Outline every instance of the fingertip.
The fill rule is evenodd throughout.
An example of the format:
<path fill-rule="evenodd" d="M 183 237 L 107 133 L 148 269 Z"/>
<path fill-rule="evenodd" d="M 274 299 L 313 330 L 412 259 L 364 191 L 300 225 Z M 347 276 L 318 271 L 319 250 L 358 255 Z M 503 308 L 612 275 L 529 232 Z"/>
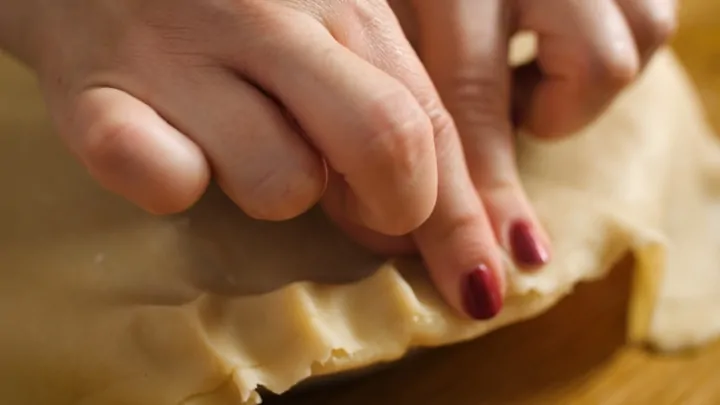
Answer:
<path fill-rule="evenodd" d="M 335 166 L 344 173 L 344 182 L 348 185 L 346 201 L 349 213 L 366 227 L 390 236 L 403 236 L 415 230 L 431 215 L 437 196 L 437 186 L 438 178 L 432 124 L 430 118 L 408 91 L 396 82 L 398 91 L 389 92 L 394 95 L 379 98 L 363 117 L 365 130 L 361 147 L 352 149 L 347 145 L 344 151 L 337 150 L 329 151 L 331 157 L 355 155 L 355 163 L 349 164 L 349 159 L 339 162 L 335 158 Z"/>
<path fill-rule="evenodd" d="M 475 320 L 488 320 L 498 315 L 503 306 L 505 290 L 505 270 L 500 255 L 500 249 L 488 223 L 483 221 L 484 214 L 477 214 L 464 221 L 454 218 L 446 218 L 423 225 L 422 229 L 414 234 L 414 238 L 419 248 L 431 278 L 445 300 L 463 316 Z"/>
<path fill-rule="evenodd" d="M 94 178 L 106 189 L 125 198 L 149 212 L 155 214 L 170 214 L 183 211 L 191 206 L 201 197 L 210 180 L 210 169 L 200 148 L 161 118 L 152 108 L 123 91 L 107 88 L 89 89 L 79 96 L 76 107 L 72 135 L 66 137 L 70 147 Z"/>
<path fill-rule="evenodd" d="M 356 219 L 357 223 L 368 228 L 385 235 L 395 237 L 408 235 L 422 225 L 429 215 L 421 215 L 421 213 L 410 213 L 409 210 L 404 212 L 394 212 L 372 205 L 360 203 L 357 197 L 353 194 L 347 199 L 350 203 L 346 204 L 347 210 L 351 217 Z"/>
<path fill-rule="evenodd" d="M 406 255 L 416 253 L 417 249 L 410 237 L 394 237 L 379 233 L 358 224 L 347 217 L 343 209 L 336 204 L 332 199 L 323 198 L 321 205 L 326 215 L 337 227 L 358 244 L 378 254 L 385 255 Z"/>
<path fill-rule="evenodd" d="M 205 193 L 210 182 L 210 172 L 208 168 L 199 167 L 199 168 L 187 170 L 187 175 L 178 175 L 176 179 L 169 179 L 165 186 L 165 192 L 152 195 L 138 196 L 133 193 L 123 193 L 121 189 L 118 193 L 133 201 L 134 203 L 153 215 L 171 215 L 180 213 L 189 209 L 197 203 Z"/>
<path fill-rule="evenodd" d="M 232 185 L 221 183 L 223 189 L 243 210 L 250 217 L 258 220 L 271 221 L 283 221 L 295 218 L 305 213 L 317 204 L 321 199 L 327 187 L 327 167 L 318 156 L 308 154 L 304 156 L 298 155 L 293 156 L 305 161 L 301 162 L 297 161 L 280 171 L 266 177 L 254 186 L 244 188 L 247 192 L 242 195 L 238 195 L 238 188 Z"/>
<path fill-rule="evenodd" d="M 495 235 L 498 241 L 517 269 L 523 272 L 536 272 L 545 267 L 552 259 L 552 245 L 549 237 L 526 194 L 523 184 L 517 174 L 503 182 L 496 181 L 480 182 L 477 187 Z M 515 169 L 510 167 L 485 168 L 486 171 L 506 172 Z"/>
<path fill-rule="evenodd" d="M 373 199 L 365 195 L 361 198 L 358 192 L 352 189 L 343 176 L 329 168 L 328 175 L 328 184 L 322 198 L 322 203 L 334 217 L 340 218 L 356 227 L 366 229 L 370 232 L 377 233 L 389 238 L 404 237 L 416 230 L 431 216 L 436 200 L 437 194 L 427 195 L 423 199 L 419 198 L 412 200 L 404 200 L 407 205 L 415 205 L 414 209 L 407 209 L 403 206 Z"/>
<path fill-rule="evenodd" d="M 461 290 L 462 308 L 470 317 L 476 320 L 487 320 L 496 317 L 502 310 L 504 298 L 500 282 L 497 277 L 498 272 L 494 271 L 484 264 L 480 264 L 466 273 L 461 280 Z"/>
<path fill-rule="evenodd" d="M 379 201 L 361 197 L 347 185 L 343 185 L 333 192 L 337 195 L 342 194 L 342 198 L 337 196 L 336 201 L 341 201 L 346 215 L 349 219 L 353 220 L 356 224 L 387 236 L 392 237 L 406 236 L 419 228 L 430 217 L 435 199 L 430 196 L 418 196 L 412 200 L 405 200 L 406 205 L 392 204 L 383 200 Z M 410 205 L 415 205 L 411 209 Z"/>
<path fill-rule="evenodd" d="M 551 261 L 551 249 L 549 245 L 540 234 L 539 229 L 528 220 L 516 220 L 510 225 L 507 238 L 510 250 L 513 260 L 521 271 L 532 272 L 539 271 Z"/>

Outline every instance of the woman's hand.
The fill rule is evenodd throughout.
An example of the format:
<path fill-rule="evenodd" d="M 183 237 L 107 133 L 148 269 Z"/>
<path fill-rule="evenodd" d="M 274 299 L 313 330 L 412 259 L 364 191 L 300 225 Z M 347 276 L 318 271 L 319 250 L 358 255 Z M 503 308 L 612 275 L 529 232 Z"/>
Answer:
<path fill-rule="evenodd" d="M 186 210 L 202 195 L 212 175 L 228 196 L 250 216 L 265 220 L 283 220 L 301 214 L 321 199 L 326 210 L 343 225 L 371 235 L 412 236 L 398 241 L 410 248 L 415 241 L 447 302 L 476 319 L 494 316 L 501 307 L 503 278 L 499 250 L 491 225 L 470 177 L 456 127 L 386 0 L 216 0 L 0 0 L 0 6 L 23 20 L 1 41 L 37 71 L 51 114 L 64 141 L 101 184 L 151 212 L 165 214 Z"/>
<path fill-rule="evenodd" d="M 486 234 L 483 227 L 471 227 L 473 232 L 484 231 L 473 235 L 457 230 L 442 237 L 433 231 L 425 239 L 424 226 L 410 239 L 389 239 L 347 226 L 348 230 L 367 245 L 392 251 L 412 249 L 414 241 L 434 270 L 432 276 L 447 296 L 451 296 L 461 267 L 455 259 L 464 260 L 474 246 L 493 246 L 493 238 L 512 255 L 516 264 L 525 269 L 537 268 L 549 260 L 549 242 L 528 201 L 519 179 L 514 154 L 512 117 L 520 118 L 518 123 L 539 137 L 556 138 L 571 134 L 594 120 L 623 88 L 634 80 L 658 48 L 665 44 L 673 32 L 676 24 L 676 5 L 674 0 L 482 0 L 390 0 L 391 4 L 407 35 L 415 46 L 460 134 L 468 166 L 475 187 L 483 201 L 483 221 L 491 224 L 493 235 Z M 533 31 L 540 37 L 537 61 L 512 71 L 508 65 L 509 39 L 517 31 Z M 428 224 L 446 211 L 438 200 L 438 209 Z M 476 255 L 495 258 L 491 252 Z M 480 241 L 477 245 L 463 243 L 469 240 Z M 449 180 L 440 180 L 441 189 Z M 468 295 L 468 305 L 474 302 Z"/>
<path fill-rule="evenodd" d="M 507 68 L 493 57 L 504 55 L 502 13 L 508 9 L 502 1 L 454 0 L 446 3 L 416 0 L 424 67 L 404 35 L 390 7 L 384 0 L 298 0 L 180 1 L 0 0 L 24 22 L 1 41 L 36 68 L 52 115 L 65 141 L 101 184 L 152 212 L 163 214 L 185 210 L 199 198 L 213 175 L 230 198 L 251 217 L 278 221 L 299 215 L 320 200 L 330 216 L 359 240 L 384 251 L 419 249 L 442 295 L 451 305 L 475 318 L 490 318 L 500 310 L 504 286 L 498 244 L 513 252 L 520 266 L 532 269 L 548 261 L 548 242 L 523 194 L 515 170 L 508 117 Z M 540 84 L 531 113 L 551 95 L 559 85 Z M 425 69 L 426 65 L 440 91 L 439 95 Z"/>
<path fill-rule="evenodd" d="M 513 152 L 513 124 L 521 126 L 538 137 L 555 139 L 570 135 L 595 120 L 624 88 L 635 80 L 649 62 L 656 51 L 668 42 L 675 30 L 677 22 L 677 0 L 446 0 L 391 0 L 399 11 L 402 22 L 438 90 L 444 104 L 453 117 L 461 136 L 469 169 L 497 238 L 521 267 L 532 267 L 546 262 L 548 241 L 529 204 L 519 180 Z M 519 31 L 536 32 L 538 39 L 537 59 L 512 71 L 508 66 L 509 39 Z"/>
<path fill-rule="evenodd" d="M 483 122 L 467 132 L 484 133 L 492 132 L 507 133 L 511 100 L 516 119 L 536 136 L 553 139 L 569 135 L 592 122 L 627 85 L 633 82 L 659 48 L 665 45 L 674 32 L 677 24 L 677 0 L 549 0 L 540 2 L 531 0 L 492 0 L 480 2 L 469 0 L 452 0 L 445 2 L 426 0 L 391 0 L 409 36 L 413 38 L 422 59 L 456 121 L 468 121 L 470 115 Z M 539 39 L 537 60 L 512 72 L 506 66 L 509 37 L 519 31 L 533 31 Z"/>

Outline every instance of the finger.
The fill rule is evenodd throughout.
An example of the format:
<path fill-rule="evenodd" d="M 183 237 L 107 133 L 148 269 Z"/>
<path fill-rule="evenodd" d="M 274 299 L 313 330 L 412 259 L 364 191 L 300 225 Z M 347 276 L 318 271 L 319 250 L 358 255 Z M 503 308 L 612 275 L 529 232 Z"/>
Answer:
<path fill-rule="evenodd" d="M 412 94 L 430 119 L 434 135 L 444 131 L 443 125 L 451 121 L 421 61 L 410 43 L 392 9 L 385 2 L 366 2 L 366 13 L 359 13 L 353 8 L 326 16 L 326 26 L 337 41 L 362 58 L 402 83 Z M 378 252 L 388 254 L 404 254 L 417 251 L 411 237 L 392 237 L 378 233 L 359 225 L 355 224 L 343 217 L 342 209 L 338 209 L 337 205 L 341 191 L 342 177 L 332 175 L 323 203 L 326 211 L 342 229 L 360 243 Z"/>
<path fill-rule="evenodd" d="M 634 37 L 640 57 L 641 68 L 646 66 L 654 53 L 669 40 L 676 30 L 677 24 L 677 2 L 674 0 L 616 0 L 618 5 L 623 12 Z"/>
<path fill-rule="evenodd" d="M 152 213 L 159 214 L 170 214 L 185 210 L 197 201 L 203 193 L 208 183 L 210 175 L 207 163 L 200 148 L 160 117 L 151 107 L 123 91 L 111 88 L 100 87 L 87 89 L 78 95 L 73 105 L 74 109 L 66 119 L 61 118 L 62 137 L 100 184 Z"/>
<path fill-rule="evenodd" d="M 306 15 L 298 13 L 285 25 L 282 40 L 271 43 L 271 51 L 265 50 L 252 55 L 253 64 L 248 69 L 249 74 L 266 89 L 276 95 L 297 119 L 314 144 L 327 160 L 330 167 L 340 175 L 346 187 L 338 198 L 349 218 L 373 230 L 390 235 L 404 235 L 416 228 L 428 217 L 435 203 L 437 183 L 432 129 L 430 121 L 411 93 L 399 82 L 337 42 L 320 23 Z"/>
<path fill-rule="evenodd" d="M 501 264 L 498 245 L 486 213 L 470 178 L 457 129 L 428 75 L 417 57 L 400 57 L 404 55 L 415 55 L 408 40 L 391 42 L 388 37 L 383 41 L 383 31 L 379 30 L 371 43 L 376 49 L 375 63 L 382 65 L 387 71 L 394 72 L 411 90 L 432 119 L 435 137 L 439 179 L 438 199 L 432 216 L 412 235 L 427 265 L 431 277 L 446 301 L 458 310 L 475 319 L 486 319 L 494 317 L 501 310 L 505 286 L 505 276 Z M 425 43 L 432 34 L 426 27 L 437 22 L 420 17 L 419 31 L 423 33 L 418 42 Z M 392 32 L 393 25 L 385 25 L 389 37 L 394 35 L 401 37 L 401 31 Z M 416 3 L 418 15 L 430 9 Z M 365 25 L 367 33 L 374 31 Z"/>
<path fill-rule="evenodd" d="M 639 69 L 639 59 L 634 40 L 621 11 L 615 2 L 600 0 L 575 1 L 551 0 L 540 2 L 529 0 L 517 0 L 518 29 L 537 32 L 538 36 L 537 66 L 542 70 L 542 80 L 535 86 L 530 86 L 534 92 L 527 97 L 528 104 L 521 108 L 523 125 L 534 134 L 541 137 L 559 137 L 575 132 L 596 118 L 619 92 L 634 79 Z"/>
<path fill-rule="evenodd" d="M 320 157 L 287 120 L 276 103 L 228 70 L 202 68 L 197 71 L 183 73 L 183 77 L 192 78 L 176 86 L 178 94 L 170 94 L 162 103 L 178 113 L 178 119 L 191 137 L 202 147 L 209 159 L 218 182 L 226 194 L 245 212 L 253 218 L 264 220 L 286 220 L 302 214 L 319 201 L 326 183 L 325 166 Z"/>
<path fill-rule="evenodd" d="M 337 25 L 330 24 L 332 33 L 346 46 L 399 80 L 410 90 L 431 119 L 436 147 L 439 178 L 439 193 L 435 209 L 429 219 L 412 235 L 426 263 L 432 278 L 444 298 L 459 311 L 480 319 L 492 317 L 501 309 L 504 279 L 500 269 L 497 245 L 480 202 L 469 178 L 457 132 L 452 120 L 443 105 L 424 68 L 404 36 L 396 19 L 389 15 L 391 11 L 386 4 L 373 9 L 368 14 L 374 18 L 341 20 Z M 390 246 L 392 241 L 385 241 L 384 246 Z"/>
<path fill-rule="evenodd" d="M 480 195 L 496 236 L 506 250 L 512 253 L 516 263 L 523 269 L 536 269 L 549 262 L 549 242 L 527 199 L 517 171 L 510 118 L 510 90 L 508 61 L 509 31 L 509 10 L 503 0 L 491 0 L 479 2 L 472 0 L 456 0 L 441 3 L 430 0 L 416 0 L 418 15 L 422 29 L 421 49 L 428 71 L 438 87 L 441 97 L 454 119 L 461 137 L 469 169 L 476 189 Z"/>
<path fill-rule="evenodd" d="M 413 235 L 415 241 L 429 270 L 431 278 L 445 300 L 458 310 L 475 319 L 488 319 L 497 315 L 501 310 L 505 288 L 505 274 L 502 267 L 498 243 L 494 236 L 489 219 L 475 190 L 467 170 L 460 140 L 454 130 L 447 130 L 437 136 L 437 146 L 439 181 L 438 200 L 432 215 Z"/>
<path fill-rule="evenodd" d="M 348 236 L 357 243 L 365 247 L 378 254 L 387 255 L 404 255 L 417 253 L 417 249 L 411 237 L 406 235 L 402 236 L 393 236 L 380 233 L 372 230 L 347 217 L 347 213 L 340 201 L 338 196 L 343 190 L 343 182 L 340 175 L 330 170 L 327 190 L 321 202 L 324 211 L 330 220 L 341 230 Z"/>

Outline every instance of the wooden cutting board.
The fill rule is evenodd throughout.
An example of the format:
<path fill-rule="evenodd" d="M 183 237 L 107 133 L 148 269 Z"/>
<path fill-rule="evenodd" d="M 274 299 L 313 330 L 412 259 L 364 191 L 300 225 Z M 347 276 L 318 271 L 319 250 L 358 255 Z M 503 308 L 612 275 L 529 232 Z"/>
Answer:
<path fill-rule="evenodd" d="M 629 289 L 629 267 L 627 263 L 618 267 L 608 279 L 591 285 L 584 285 L 557 307 L 539 318 L 501 330 L 472 342 L 427 352 L 389 369 L 358 380 L 323 389 L 271 400 L 272 405 L 403 405 L 407 404 L 460 405 L 560 404 L 599 405 L 720 405 L 720 342 L 697 352 L 670 356 L 657 354 L 625 345 L 625 314 Z M 695 81 L 715 127 L 720 133 L 720 2 L 715 0 L 686 0 L 681 7 L 681 25 L 673 45 Z"/>

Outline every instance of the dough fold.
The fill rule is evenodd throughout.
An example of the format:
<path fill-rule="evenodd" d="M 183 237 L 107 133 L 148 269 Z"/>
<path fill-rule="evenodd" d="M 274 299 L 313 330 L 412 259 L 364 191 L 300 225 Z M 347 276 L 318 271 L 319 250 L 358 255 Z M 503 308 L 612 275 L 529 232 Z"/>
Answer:
<path fill-rule="evenodd" d="M 554 261 L 543 273 L 522 275 L 508 262 L 510 289 L 505 308 L 497 319 L 479 323 L 457 317 L 439 298 L 416 259 L 384 260 L 358 247 L 333 228 L 317 210 L 287 223 L 269 224 L 249 220 L 214 188 L 189 213 L 165 218 L 152 217 L 99 189 L 53 136 L 29 75 L 6 59 L 0 62 L 0 101 L 0 182 L 6 189 L 0 205 L 0 393 L 3 403 L 18 405 L 202 405 L 259 404 L 258 387 L 281 394 L 300 382 L 397 360 L 415 348 L 439 346 L 472 339 L 512 323 L 540 315 L 573 290 L 575 285 L 603 277 L 627 254 L 636 256 L 635 285 L 630 311 L 630 339 L 669 351 L 702 345 L 720 334 L 720 149 L 689 79 L 672 53 L 667 49 L 658 54 L 641 80 L 625 92 L 598 121 L 578 135 L 560 142 L 543 143 L 521 133 L 517 146 L 522 179 L 554 246 Z"/>

